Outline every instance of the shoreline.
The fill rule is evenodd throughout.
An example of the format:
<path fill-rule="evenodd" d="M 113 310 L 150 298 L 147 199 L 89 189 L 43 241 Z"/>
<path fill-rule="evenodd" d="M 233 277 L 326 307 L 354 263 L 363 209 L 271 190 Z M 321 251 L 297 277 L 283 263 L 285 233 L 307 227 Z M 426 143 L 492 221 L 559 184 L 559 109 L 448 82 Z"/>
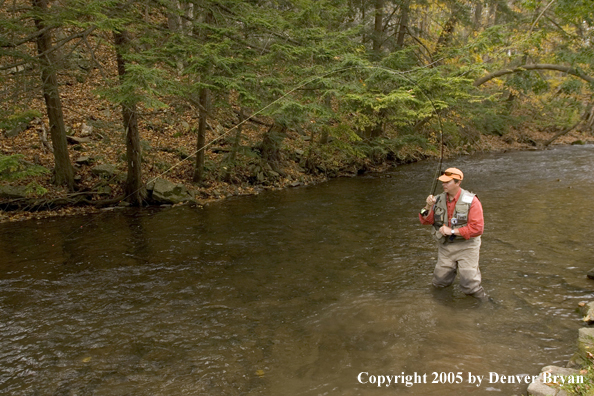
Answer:
<path fill-rule="evenodd" d="M 275 191 L 298 187 L 303 187 L 327 182 L 333 179 L 344 177 L 354 177 L 367 173 L 382 173 L 397 166 L 425 161 L 438 159 L 438 156 L 430 155 L 419 150 L 403 160 L 385 161 L 379 164 L 364 162 L 346 172 L 344 169 L 330 169 L 333 175 L 304 173 L 296 175 L 284 182 L 261 184 L 252 184 L 248 183 L 236 184 L 218 182 L 213 185 L 208 192 L 201 191 L 194 186 L 178 179 L 172 178 L 177 185 L 187 189 L 200 198 L 193 198 L 185 202 L 173 203 L 154 202 L 147 205 L 142 208 L 174 207 L 183 205 L 203 207 L 214 202 L 219 202 L 227 198 L 256 195 L 269 190 Z M 446 153 L 443 159 L 448 159 L 482 153 L 503 153 L 515 151 L 541 151 L 561 146 L 594 144 L 594 137 L 586 133 L 580 132 L 576 132 L 560 137 L 554 144 L 545 147 L 527 143 L 520 143 L 507 135 L 500 137 L 485 135 L 472 152 L 461 150 Z M 18 209 L 5 211 L 0 208 L 0 224 L 31 220 L 38 220 L 61 217 L 102 213 L 106 211 L 112 211 L 130 207 L 129 203 L 115 200 L 114 204 L 99 207 L 89 203 L 85 204 L 67 204 L 60 207 L 41 210 L 26 210 Z M 533 142 L 543 142 L 549 137 L 542 133 L 535 133 L 530 136 Z M 52 199 L 57 201 L 66 199 L 68 195 L 56 189 L 53 193 Z M 160 175 L 153 177 L 146 182 L 145 186 L 156 180 Z M 112 193 L 111 200 L 116 197 Z"/>

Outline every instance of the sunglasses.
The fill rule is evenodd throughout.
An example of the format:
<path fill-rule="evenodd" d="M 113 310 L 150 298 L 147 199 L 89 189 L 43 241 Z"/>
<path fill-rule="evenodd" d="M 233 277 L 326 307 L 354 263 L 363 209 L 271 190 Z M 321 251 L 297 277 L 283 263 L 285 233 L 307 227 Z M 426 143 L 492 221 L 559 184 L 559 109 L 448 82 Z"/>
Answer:
<path fill-rule="evenodd" d="M 443 172 L 440 174 L 445 175 L 450 177 L 452 176 L 456 176 L 460 177 L 460 175 L 456 173 L 448 172 Z"/>

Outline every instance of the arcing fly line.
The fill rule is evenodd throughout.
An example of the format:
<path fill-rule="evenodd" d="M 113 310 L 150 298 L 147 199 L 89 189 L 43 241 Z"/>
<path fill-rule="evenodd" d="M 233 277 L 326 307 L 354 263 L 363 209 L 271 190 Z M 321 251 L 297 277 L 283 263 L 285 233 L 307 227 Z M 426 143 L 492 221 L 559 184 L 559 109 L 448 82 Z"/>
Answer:
<path fill-rule="evenodd" d="M 217 141 L 223 138 L 234 130 L 271 107 L 305 86 L 330 75 L 354 69 L 375 69 L 379 70 L 402 77 L 416 86 L 429 101 L 438 120 L 440 135 L 440 158 L 432 186 L 431 195 L 434 194 L 437 184 L 437 178 L 441 172 L 443 157 L 443 127 L 440 115 L 435 104 L 432 99 L 420 86 L 416 81 L 404 75 L 413 71 L 401 72 L 381 66 L 363 65 L 355 65 L 334 70 L 305 80 L 292 89 L 270 103 L 250 115 L 220 135 L 196 150 L 186 158 L 182 159 L 163 172 L 152 178 L 148 182 L 143 183 L 142 187 L 134 191 L 123 197 L 120 201 L 124 201 L 152 183 L 162 176 L 167 174 L 185 162 Z M 96 218 L 79 227 L 82 228 L 96 220 Z M 77 231 L 74 231 L 66 236 L 68 237 Z"/>
<path fill-rule="evenodd" d="M 381 66 L 365 66 L 355 65 L 331 71 L 304 81 L 272 102 L 255 112 L 222 134 L 196 150 L 189 156 L 181 160 L 162 173 L 154 177 L 143 185 L 142 189 L 158 178 L 168 173 L 179 166 L 187 160 L 205 149 L 217 141 L 220 140 L 234 130 L 282 100 L 296 91 L 309 84 L 333 74 L 358 68 L 367 69 L 376 69 L 384 71 L 388 73 L 397 75 L 412 83 L 420 90 L 430 103 L 438 120 L 440 135 L 440 158 L 434 179 L 430 195 L 434 194 L 437 184 L 437 178 L 441 172 L 443 157 L 443 128 L 442 121 L 436 106 L 431 97 L 420 87 L 418 83 L 405 75 L 405 72 L 400 72 Z M 123 200 L 138 192 L 138 189 L 122 199 Z"/>

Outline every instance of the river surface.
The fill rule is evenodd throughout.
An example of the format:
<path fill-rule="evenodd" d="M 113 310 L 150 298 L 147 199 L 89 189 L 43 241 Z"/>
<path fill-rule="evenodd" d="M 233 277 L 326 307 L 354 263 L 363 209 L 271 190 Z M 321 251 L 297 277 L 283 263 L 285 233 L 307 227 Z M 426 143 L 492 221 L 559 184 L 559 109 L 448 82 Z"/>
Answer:
<path fill-rule="evenodd" d="M 594 300 L 594 282 L 584 275 L 594 264 L 594 230 L 588 199 L 594 197 L 594 145 L 549 150 L 471 156 L 445 162 L 466 172 L 463 187 L 478 193 L 484 207 L 485 225 L 480 263 L 484 287 L 496 302 L 484 304 L 462 294 L 457 285 L 436 293 L 430 284 L 437 253 L 428 228 L 419 224 L 417 214 L 429 192 L 436 163 L 428 162 L 398 167 L 385 174 L 334 180 L 324 184 L 225 200 L 200 209 L 184 207 L 155 210 L 134 210 L 0 225 L 0 394 L 23 395 L 391 395 L 524 394 L 527 385 L 488 381 L 496 375 L 538 374 L 544 365 L 565 365 L 574 351 L 581 317 L 576 310 L 579 301 Z M 416 383 L 378 387 L 370 382 L 376 375 L 417 375 Z M 485 376 L 481 385 L 470 383 L 471 376 Z"/>

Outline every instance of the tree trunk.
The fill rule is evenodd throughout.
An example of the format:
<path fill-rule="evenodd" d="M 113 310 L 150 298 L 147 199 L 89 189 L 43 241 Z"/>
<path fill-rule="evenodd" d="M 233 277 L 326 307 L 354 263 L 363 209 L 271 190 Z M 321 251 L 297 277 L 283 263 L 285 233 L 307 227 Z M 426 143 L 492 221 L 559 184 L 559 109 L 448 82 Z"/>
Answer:
<path fill-rule="evenodd" d="M 44 98 L 46 105 L 50 127 L 50 134 L 52 142 L 55 161 L 54 175 L 56 184 L 66 186 L 70 191 L 74 191 L 74 170 L 71 164 L 67 146 L 66 131 L 64 123 L 63 114 L 56 73 L 54 68 L 55 64 L 51 51 L 52 48 L 50 31 L 46 30 L 45 23 L 40 18 L 35 18 L 35 25 L 40 34 L 36 41 L 37 48 L 40 58 L 41 75 Z M 32 0 L 33 7 L 41 14 L 48 13 L 48 0 Z"/>
<path fill-rule="evenodd" d="M 195 168 L 193 178 L 193 182 L 198 183 L 202 183 L 204 176 L 205 154 L 206 126 L 207 126 L 207 118 L 209 107 L 209 90 L 206 88 L 201 88 L 199 101 L 200 107 L 199 122 L 197 134 L 197 147 Z"/>
<path fill-rule="evenodd" d="M 375 0 L 375 21 L 373 37 L 373 52 L 375 56 L 379 58 L 382 43 L 383 35 L 383 20 L 384 4 L 384 0 Z"/>
<path fill-rule="evenodd" d="M 442 31 L 438 40 L 436 46 L 434 53 L 430 58 L 434 59 L 438 56 L 442 48 L 446 47 L 450 41 L 453 35 L 454 30 L 458 20 L 457 7 L 455 7 L 452 12 Z"/>
<path fill-rule="evenodd" d="M 396 44 L 397 49 L 404 49 L 404 40 L 407 29 L 409 18 L 409 1 L 404 1 L 401 6 L 401 13 L 399 23 L 398 31 L 397 35 Z"/>
<path fill-rule="evenodd" d="M 327 144 L 329 142 L 329 138 L 330 122 L 328 122 L 328 124 L 323 126 L 322 129 L 320 140 L 320 144 L 323 145 Z M 328 110 L 329 112 L 333 112 L 332 107 L 332 98 L 330 94 L 326 94 L 325 98 L 324 99 L 324 105 Z"/>
<path fill-rule="evenodd" d="M 490 7 L 489 14 L 489 27 L 491 27 L 497 24 L 497 18 L 498 4 L 495 2 L 493 2 Z"/>
<path fill-rule="evenodd" d="M 167 14 L 167 25 L 169 30 L 175 33 L 184 34 L 188 36 L 193 36 L 191 22 L 194 18 L 194 4 L 190 3 L 186 3 L 182 4 L 179 0 L 170 0 L 169 4 L 170 10 Z M 186 66 L 186 62 L 184 62 L 180 56 L 175 55 L 178 74 L 181 75 Z"/>
<path fill-rule="evenodd" d="M 245 118 L 243 108 L 240 108 L 238 116 L 238 124 L 236 128 L 236 133 L 234 138 L 232 150 L 229 158 L 228 167 L 225 173 L 224 180 L 229 183 L 231 180 L 231 171 L 235 168 L 236 162 L 237 153 L 241 142 L 242 129 Z"/>
<path fill-rule="evenodd" d="M 473 31 L 477 31 L 481 28 L 482 24 L 482 20 L 483 6 L 482 2 L 479 1 L 475 6 L 473 22 Z"/>
<path fill-rule="evenodd" d="M 589 109 L 585 112 L 584 116 L 585 122 L 590 131 L 594 131 L 594 104 L 590 104 L 586 107 Z"/>
<path fill-rule="evenodd" d="M 280 173 L 281 148 L 282 142 L 286 136 L 286 127 L 281 127 L 275 124 L 264 134 L 261 147 L 262 147 L 262 157 L 271 167 L 276 172 Z"/>
<path fill-rule="evenodd" d="M 123 125 L 126 132 L 127 173 L 125 188 L 126 201 L 134 205 L 141 206 L 143 201 L 146 196 L 146 189 L 142 182 L 141 155 L 141 150 L 138 126 L 137 105 L 136 101 L 129 101 L 122 104 L 122 109 Z M 114 42 L 116 49 L 116 53 L 118 73 L 121 82 L 123 83 L 126 77 L 126 62 L 123 56 L 127 49 L 130 39 L 128 32 L 124 31 L 116 31 L 114 34 Z"/>

